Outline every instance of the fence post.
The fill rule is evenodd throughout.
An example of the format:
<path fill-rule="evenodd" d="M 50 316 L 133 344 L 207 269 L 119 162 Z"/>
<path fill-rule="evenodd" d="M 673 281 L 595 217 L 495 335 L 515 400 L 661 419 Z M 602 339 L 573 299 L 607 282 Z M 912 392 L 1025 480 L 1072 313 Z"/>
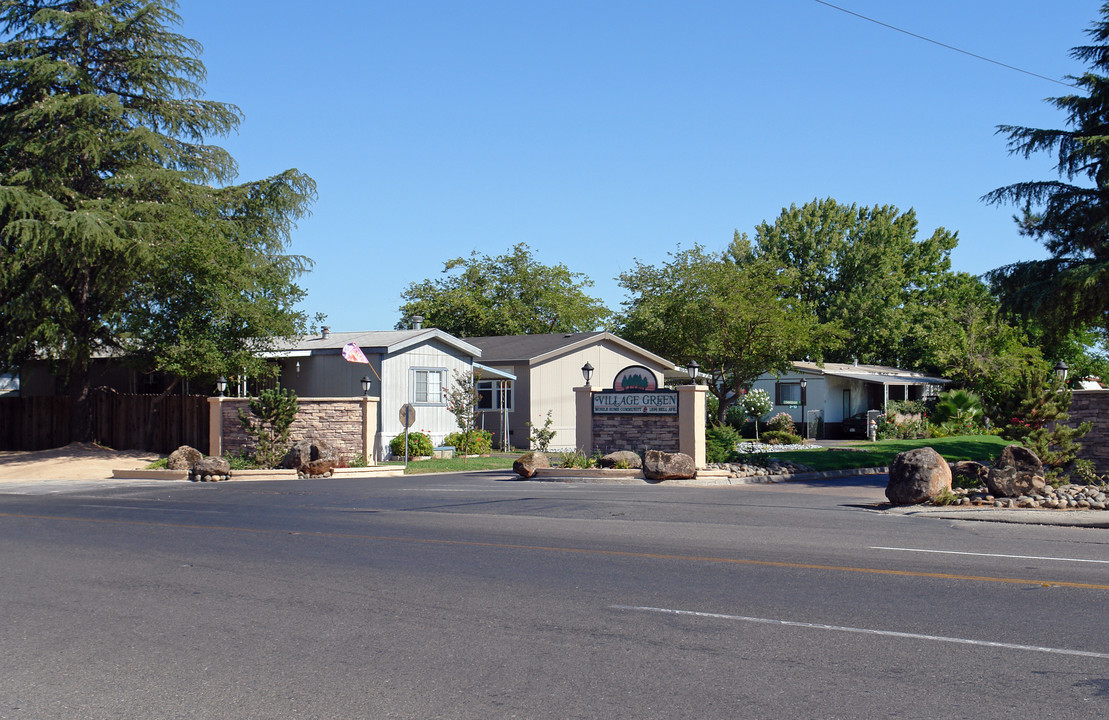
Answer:
<path fill-rule="evenodd" d="M 222 410 L 222 403 L 225 398 L 221 397 L 208 397 L 209 409 L 209 450 L 208 455 L 215 457 L 222 457 L 223 453 Z"/>

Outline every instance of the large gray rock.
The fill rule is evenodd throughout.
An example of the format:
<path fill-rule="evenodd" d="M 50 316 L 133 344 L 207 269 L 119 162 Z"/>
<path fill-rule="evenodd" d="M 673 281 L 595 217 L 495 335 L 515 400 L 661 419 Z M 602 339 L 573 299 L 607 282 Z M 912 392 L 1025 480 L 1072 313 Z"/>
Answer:
<path fill-rule="evenodd" d="M 630 451 L 616 451 L 603 456 L 599 462 L 601 468 L 614 468 L 618 465 L 622 465 L 627 468 L 632 469 L 638 469 L 642 467 L 642 460 L 637 453 Z"/>
<path fill-rule="evenodd" d="M 218 457 L 206 457 L 195 463 L 192 469 L 192 479 L 195 481 L 211 481 L 226 480 L 230 474 L 230 465 L 226 459 Z"/>
<path fill-rule="evenodd" d="M 202 459 L 204 456 L 202 452 L 190 446 L 182 445 L 169 455 L 167 461 L 167 469 L 172 470 L 191 470 L 195 463 Z"/>
<path fill-rule="evenodd" d="M 686 479 L 693 478 L 696 473 L 696 466 L 692 457 L 682 453 L 667 453 L 655 450 L 648 450 L 643 460 L 643 472 L 646 479 L 659 481 L 677 479 Z"/>
<path fill-rule="evenodd" d="M 950 491 L 952 475 L 947 462 L 933 448 L 925 447 L 903 452 L 896 456 L 889 469 L 889 480 L 885 493 L 890 502 L 898 505 L 922 503 L 933 499 L 945 491 Z"/>
<path fill-rule="evenodd" d="M 513 471 L 524 478 L 531 478 L 535 476 L 537 470 L 541 468 L 550 468 L 550 462 L 545 453 L 534 451 L 525 454 L 513 462 Z"/>
<path fill-rule="evenodd" d="M 1025 494 L 1036 493 L 1045 488 L 1044 472 L 1042 462 L 1031 450 L 1019 445 L 1010 445 L 1003 449 L 997 462 L 986 477 L 987 488 L 991 494 L 1000 497 L 1018 497 Z"/>
<path fill-rule="evenodd" d="M 340 459 L 339 449 L 327 442 L 316 437 L 298 441 L 291 447 L 280 464 L 282 468 L 299 469 L 314 461 L 321 460 L 336 462 Z"/>

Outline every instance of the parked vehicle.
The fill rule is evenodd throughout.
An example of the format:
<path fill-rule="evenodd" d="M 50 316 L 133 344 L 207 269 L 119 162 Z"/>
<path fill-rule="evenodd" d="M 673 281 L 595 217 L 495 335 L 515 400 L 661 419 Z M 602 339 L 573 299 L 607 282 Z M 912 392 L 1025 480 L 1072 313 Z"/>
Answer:
<path fill-rule="evenodd" d="M 845 436 L 865 438 L 868 437 L 867 427 L 868 417 L 868 411 L 862 411 L 846 419 L 842 423 L 842 430 Z"/>

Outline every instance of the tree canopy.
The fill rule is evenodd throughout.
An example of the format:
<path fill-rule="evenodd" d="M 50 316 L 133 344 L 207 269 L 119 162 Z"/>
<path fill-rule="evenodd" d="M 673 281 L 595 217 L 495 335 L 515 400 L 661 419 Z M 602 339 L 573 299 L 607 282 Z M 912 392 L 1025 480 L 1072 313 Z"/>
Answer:
<path fill-rule="evenodd" d="M 1093 43 L 1073 48 L 1070 56 L 1090 64 L 1090 69 L 1079 77 L 1068 77 L 1079 91 L 1048 100 L 1065 113 L 1067 129 L 1044 129 L 1007 125 L 998 126 L 998 132 L 1008 136 L 1010 152 L 1027 157 L 1039 152 L 1056 153 L 1059 179 L 1022 182 L 996 189 L 983 198 L 994 204 L 1012 203 L 1024 206 L 1018 221 L 1020 232 L 1040 241 L 1051 255 L 1048 259 L 1017 261 L 994 270 L 989 276 L 999 289 L 1005 306 L 1011 313 L 1038 319 L 1051 340 L 1091 326 L 1109 334 L 1109 206 L 1109 118 L 1104 110 L 1109 101 L 1109 2 L 1101 6 L 1101 17 L 1087 31 Z"/>
<path fill-rule="evenodd" d="M 950 252 L 957 243 L 957 235 L 940 227 L 924 240 L 917 240 L 917 221 L 913 209 L 903 213 L 890 205 L 869 208 L 839 203 L 830 198 L 784 209 L 772 223 L 763 221 L 755 230 L 755 255 L 792 272 L 797 282 L 787 291 L 812 311 L 820 323 L 839 322 L 846 332 L 843 345 L 827 353 L 826 360 L 845 362 L 853 361 L 911 367 L 922 365 L 928 350 L 920 346 L 924 340 L 920 332 L 929 303 L 950 274 Z"/>
<path fill-rule="evenodd" d="M 752 259 L 751 248 L 739 237 L 726 252 L 713 253 L 700 246 L 671 253 L 669 262 L 649 265 L 637 260 L 633 268 L 619 276 L 619 283 L 628 293 L 620 330 L 622 336 L 680 365 L 695 360 L 710 378 L 708 389 L 717 399 L 717 423 L 723 423 L 728 410 L 753 380 L 766 371 L 786 371 L 791 361 L 806 357 L 819 358 L 823 351 L 839 342 L 835 324 L 819 322 L 809 308 L 789 295 L 796 282 L 794 270 L 783 271 L 769 261 Z"/>
<path fill-rule="evenodd" d="M 256 353 L 280 337 L 302 333 L 306 319 L 293 306 L 304 294 L 294 281 L 310 261 L 286 254 L 293 223 L 305 214 L 316 190 L 312 179 L 293 169 L 263 180 L 236 184 L 237 166 L 226 150 L 205 141 L 235 130 L 242 116 L 234 105 L 201 99 L 205 72 L 198 43 L 171 30 L 181 23 L 173 2 L 36 0 L 0 3 L 0 138 L 0 365 L 12 369 L 33 358 L 53 359 L 68 376 L 75 439 L 87 439 L 90 428 L 86 410 L 89 359 L 98 351 L 121 350 L 136 354 L 147 370 L 165 370 L 193 378 L 260 368 Z"/>
<path fill-rule="evenodd" d="M 564 264 L 544 265 L 535 259 L 529 246 L 520 242 L 503 255 L 494 257 L 473 252 L 470 256 L 451 259 L 444 264 L 443 277 L 410 284 L 402 295 L 401 318 L 396 328 L 409 327 L 414 316 L 422 316 L 426 324 L 460 337 L 580 332 L 598 329 L 608 321 L 612 313 L 601 302 L 583 291 L 594 283 L 585 275 L 571 271 Z"/>

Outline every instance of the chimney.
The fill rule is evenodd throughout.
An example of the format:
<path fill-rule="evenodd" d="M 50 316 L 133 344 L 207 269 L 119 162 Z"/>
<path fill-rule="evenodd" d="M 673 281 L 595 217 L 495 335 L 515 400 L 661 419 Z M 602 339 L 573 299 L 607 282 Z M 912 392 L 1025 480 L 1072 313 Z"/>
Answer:
<path fill-rule="evenodd" d="M 321 330 L 322 338 L 327 340 L 330 336 L 330 326 L 322 326 Z"/>
<path fill-rule="evenodd" d="M 412 329 L 422 329 L 422 324 L 424 320 L 424 317 L 420 315 L 416 315 L 412 317 Z"/>

